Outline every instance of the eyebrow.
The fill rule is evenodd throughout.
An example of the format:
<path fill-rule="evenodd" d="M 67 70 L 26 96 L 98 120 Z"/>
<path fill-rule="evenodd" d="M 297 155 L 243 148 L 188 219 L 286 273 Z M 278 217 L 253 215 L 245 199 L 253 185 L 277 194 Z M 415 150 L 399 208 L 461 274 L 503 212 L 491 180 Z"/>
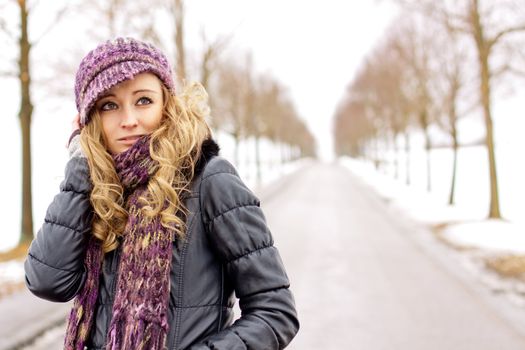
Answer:
<path fill-rule="evenodd" d="M 132 93 L 134 95 L 138 93 L 145 92 L 149 92 L 153 93 L 158 94 L 158 92 L 153 90 L 147 89 L 139 89 L 141 90 L 137 90 Z M 107 93 L 103 95 L 98 99 L 102 99 L 108 97 L 116 97 L 116 95 L 112 93 Z"/>

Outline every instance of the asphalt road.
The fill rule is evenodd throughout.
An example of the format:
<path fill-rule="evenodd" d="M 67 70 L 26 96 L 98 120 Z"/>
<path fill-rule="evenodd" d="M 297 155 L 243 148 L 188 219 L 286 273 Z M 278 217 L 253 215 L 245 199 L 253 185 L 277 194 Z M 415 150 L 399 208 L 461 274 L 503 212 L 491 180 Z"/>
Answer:
<path fill-rule="evenodd" d="M 301 331 L 288 348 L 300 350 L 330 349 L 401 350 L 466 350 L 525 349 L 525 337 L 515 326 L 516 320 L 524 320 L 525 309 L 511 315 L 503 315 L 503 305 L 508 311 L 514 307 L 500 300 L 493 299 L 482 286 L 464 274 L 460 265 L 456 267 L 444 248 L 427 232 L 405 220 L 341 165 L 314 163 L 278 189 L 264 204 L 264 209 L 287 268 L 301 319 Z"/>
<path fill-rule="evenodd" d="M 300 171 L 267 188 L 261 194 L 262 206 L 289 274 L 301 321 L 301 330 L 288 349 L 297 350 L 344 350 L 348 349 L 367 350 L 444 350 L 512 350 L 525 349 L 525 339 L 521 320 L 525 320 L 525 310 L 516 310 L 510 305 L 487 292 L 475 279 L 469 278 L 442 246 L 427 231 L 407 222 L 368 188 L 340 165 L 312 163 Z M 24 350 L 61 349 L 62 333 L 60 326 L 39 339 L 41 345 L 28 346 Z"/>

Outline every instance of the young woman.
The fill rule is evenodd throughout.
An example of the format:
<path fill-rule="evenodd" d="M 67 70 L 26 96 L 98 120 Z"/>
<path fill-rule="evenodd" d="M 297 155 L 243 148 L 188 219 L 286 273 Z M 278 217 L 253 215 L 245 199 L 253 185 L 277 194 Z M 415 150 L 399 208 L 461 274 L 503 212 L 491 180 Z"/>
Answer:
<path fill-rule="evenodd" d="M 99 45 L 81 61 L 76 77 L 75 94 L 78 113 L 69 145 L 70 159 L 58 194 L 49 206 L 44 223 L 31 245 L 25 265 L 27 287 L 36 295 L 48 300 L 62 302 L 76 298 L 68 320 L 64 349 L 283 349 L 298 331 L 299 325 L 287 275 L 256 197 L 244 184 L 231 164 L 218 155 L 219 149 L 206 122 L 206 94 L 198 84 L 181 93 L 176 92 L 170 67 L 164 54 L 151 45 L 131 38 L 119 38 Z M 243 314 L 233 323 L 234 292 Z"/>

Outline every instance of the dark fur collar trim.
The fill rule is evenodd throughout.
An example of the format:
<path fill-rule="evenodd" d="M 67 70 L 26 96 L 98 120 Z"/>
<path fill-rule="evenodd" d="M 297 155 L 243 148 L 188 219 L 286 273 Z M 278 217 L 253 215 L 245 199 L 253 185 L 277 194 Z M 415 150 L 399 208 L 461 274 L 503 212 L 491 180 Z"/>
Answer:
<path fill-rule="evenodd" d="M 194 171 L 194 177 L 198 176 L 202 171 L 209 160 L 213 157 L 219 155 L 220 147 L 212 138 L 207 138 L 209 139 L 204 140 L 201 146 L 201 154 L 195 166 Z"/>

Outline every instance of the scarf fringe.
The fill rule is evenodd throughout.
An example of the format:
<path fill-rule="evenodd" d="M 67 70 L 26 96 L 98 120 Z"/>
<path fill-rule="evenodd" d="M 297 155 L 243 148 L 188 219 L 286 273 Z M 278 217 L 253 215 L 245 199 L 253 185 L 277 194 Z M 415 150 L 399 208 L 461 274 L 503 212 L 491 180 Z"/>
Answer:
<path fill-rule="evenodd" d="M 128 320 L 126 323 L 121 320 L 113 323 L 108 335 L 106 350 L 129 349 L 143 350 L 158 349 L 163 349 L 167 336 L 167 324 L 161 324 L 158 322 L 151 322 L 141 319 L 137 320 Z"/>
<path fill-rule="evenodd" d="M 100 245 L 93 235 L 88 243 L 85 260 L 87 271 L 85 286 L 75 300 L 73 307 L 68 318 L 68 324 L 64 341 L 64 350 L 84 350 L 84 346 L 87 339 L 94 315 L 90 310 L 93 310 L 97 299 L 102 258 L 103 253 Z"/>

